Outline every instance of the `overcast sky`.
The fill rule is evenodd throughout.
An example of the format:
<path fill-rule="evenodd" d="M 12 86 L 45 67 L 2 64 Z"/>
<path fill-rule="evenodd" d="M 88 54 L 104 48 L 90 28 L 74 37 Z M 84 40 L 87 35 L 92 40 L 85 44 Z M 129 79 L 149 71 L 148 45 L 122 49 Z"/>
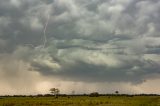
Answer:
<path fill-rule="evenodd" d="M 159 83 L 160 79 L 160 0 L 0 0 L 0 94 L 26 94 L 49 93 L 49 88 L 54 87 L 59 88 L 62 93 L 71 93 L 73 89 L 77 93 L 87 93 L 95 91 L 102 93 L 114 93 L 115 90 L 119 90 L 120 93 L 160 93 L 160 87 Z"/>

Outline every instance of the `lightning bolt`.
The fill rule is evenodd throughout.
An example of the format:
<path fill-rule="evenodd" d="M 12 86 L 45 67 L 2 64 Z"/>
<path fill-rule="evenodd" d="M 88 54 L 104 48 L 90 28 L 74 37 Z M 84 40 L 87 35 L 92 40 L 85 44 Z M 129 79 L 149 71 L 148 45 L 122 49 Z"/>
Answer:
<path fill-rule="evenodd" d="M 44 48 L 45 48 L 47 41 L 47 39 L 46 32 L 49 21 L 50 17 L 50 15 L 48 13 L 47 22 L 46 20 L 45 26 L 43 32 L 43 45 L 42 43 L 43 47 Z"/>

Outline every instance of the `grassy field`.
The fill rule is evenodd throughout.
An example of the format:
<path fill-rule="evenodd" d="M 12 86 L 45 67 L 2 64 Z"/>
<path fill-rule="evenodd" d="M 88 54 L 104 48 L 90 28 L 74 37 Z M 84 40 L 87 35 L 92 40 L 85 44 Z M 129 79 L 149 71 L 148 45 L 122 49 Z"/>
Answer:
<path fill-rule="evenodd" d="M 52 97 L 12 97 L 0 98 L 0 106 L 160 106 L 160 96 L 135 96 L 131 97 L 123 96 L 103 96 L 97 97 L 79 96 L 75 96 L 73 97 L 60 97 L 56 98 Z"/>

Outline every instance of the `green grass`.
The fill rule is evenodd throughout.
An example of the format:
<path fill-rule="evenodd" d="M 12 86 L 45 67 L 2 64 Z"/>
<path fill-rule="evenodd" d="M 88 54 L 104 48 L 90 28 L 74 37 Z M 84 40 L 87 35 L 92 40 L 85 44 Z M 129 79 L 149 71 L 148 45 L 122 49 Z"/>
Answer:
<path fill-rule="evenodd" d="M 60 97 L 56 99 L 57 98 L 51 97 L 11 97 L 1 98 L 0 101 L 0 106 L 160 106 L 160 96 L 136 96 L 132 97 L 122 96 L 104 96 L 96 97 L 80 96 L 77 96 L 73 97 L 69 97 L 71 98 L 65 97 Z"/>

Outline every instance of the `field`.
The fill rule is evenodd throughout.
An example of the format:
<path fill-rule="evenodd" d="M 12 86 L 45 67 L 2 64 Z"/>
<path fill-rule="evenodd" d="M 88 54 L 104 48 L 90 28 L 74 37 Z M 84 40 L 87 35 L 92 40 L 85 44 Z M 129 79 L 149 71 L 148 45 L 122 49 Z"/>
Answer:
<path fill-rule="evenodd" d="M 51 97 L 1 97 L 0 100 L 0 106 L 160 106 L 160 96 L 135 96 L 131 97 L 127 96 L 101 96 L 97 97 L 81 96 L 72 96 L 68 97 L 68 96 L 66 97 L 57 97 L 59 98 Z"/>

